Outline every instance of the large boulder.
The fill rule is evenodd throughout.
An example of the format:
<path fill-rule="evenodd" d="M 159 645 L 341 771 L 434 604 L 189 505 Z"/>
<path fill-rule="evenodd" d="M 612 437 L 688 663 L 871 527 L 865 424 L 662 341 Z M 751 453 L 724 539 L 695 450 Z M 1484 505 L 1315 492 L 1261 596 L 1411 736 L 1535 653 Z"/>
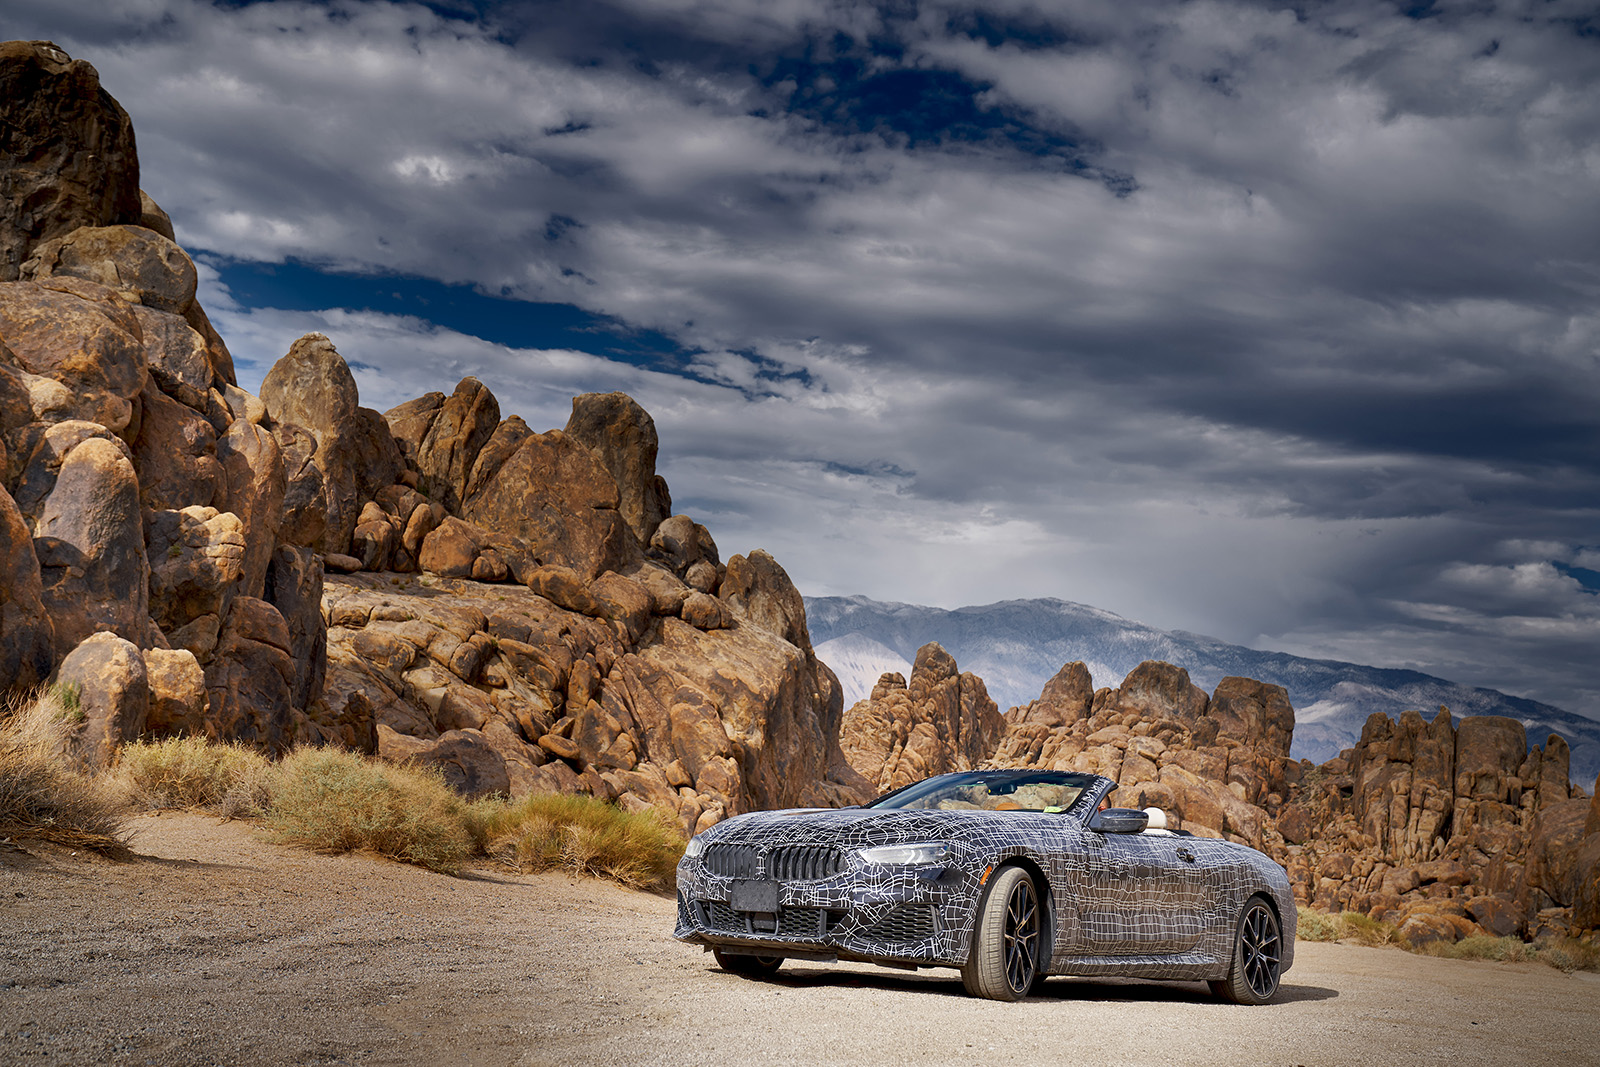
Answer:
<path fill-rule="evenodd" d="M 148 524 L 150 563 L 149 608 L 152 619 L 170 636 L 203 616 L 223 617 L 231 600 L 240 590 L 245 571 L 247 544 L 244 526 L 235 514 L 197 506 L 151 513 Z"/>
<path fill-rule="evenodd" d="M 573 411 L 565 430 L 595 453 L 615 480 L 619 493 L 619 511 L 639 542 L 647 544 L 662 520 L 671 515 L 671 501 L 665 480 L 656 473 L 658 438 L 653 418 L 625 392 L 583 394 L 573 399 Z"/>
<path fill-rule="evenodd" d="M 306 710 L 321 696 L 325 680 L 327 661 L 326 625 L 322 613 L 323 567 L 310 548 L 280 544 L 274 552 L 266 577 L 265 597 L 282 615 L 288 628 L 290 646 L 289 650 L 294 672 L 291 684 L 291 704 L 295 709 Z"/>
<path fill-rule="evenodd" d="M 417 445 L 413 461 L 419 473 L 419 489 L 426 495 L 440 502 L 452 512 L 459 512 L 467 490 L 467 483 L 480 451 L 500 424 L 499 406 L 491 391 L 475 378 L 466 377 L 457 385 L 453 395 L 443 400 Z"/>
<path fill-rule="evenodd" d="M 30 531 L 10 495 L 0 487 L 0 700 L 9 695 L 18 695 L 47 680 L 55 664 L 54 626 L 44 604 L 41 574 Z"/>
<path fill-rule="evenodd" d="M 36 244 L 82 227 L 139 221 L 142 212 L 136 144 L 129 116 L 101 86 L 94 66 L 74 59 L 50 42 L 11 41 L 0 45 L 0 281 L 14 280 Z"/>
<path fill-rule="evenodd" d="M 149 693 L 148 710 L 145 729 L 147 733 L 158 736 L 203 736 L 208 699 L 203 669 L 192 652 L 185 650 L 147 649 L 144 653 Z"/>
<path fill-rule="evenodd" d="M 92 768 L 108 765 L 118 745 L 135 739 L 145 731 L 149 700 L 146 665 L 138 647 L 112 633 L 100 632 L 88 636 L 65 656 L 58 671 L 58 681 L 76 696 L 78 728 L 74 737 L 80 757 Z"/>
<path fill-rule="evenodd" d="M 1147 719 L 1171 718 L 1190 724 L 1198 723 L 1205 715 L 1209 704 L 1208 694 L 1191 682 L 1186 669 L 1161 661 L 1144 661 L 1128 674 L 1119 689 L 1111 694 L 1107 705 L 1125 713 L 1134 712 Z"/>
<path fill-rule="evenodd" d="M 755 549 L 747 557 L 735 555 L 729 561 L 719 589 L 720 597 L 753 624 L 761 626 L 799 648 L 810 657 L 812 653 L 803 598 L 785 571 L 769 553 L 762 549 Z"/>
<path fill-rule="evenodd" d="M 245 539 L 242 590 L 246 596 L 261 597 L 282 519 L 286 482 L 281 451 L 273 434 L 244 418 L 236 419 L 217 443 L 217 453 L 226 479 L 228 508 L 241 522 Z"/>
<path fill-rule="evenodd" d="M 128 431 L 147 378 L 144 347 L 137 319 L 111 290 L 87 281 L 64 279 L 41 283 L 0 283 L 0 335 L 24 376 L 35 418 L 47 422 L 79 419 L 95 422 L 118 434 Z"/>
<path fill-rule="evenodd" d="M 123 446 L 102 438 L 90 437 L 72 449 L 65 457 L 35 526 L 35 544 L 43 579 L 43 601 L 54 621 L 57 652 L 63 656 L 95 631 L 108 630 L 142 647 L 149 645 L 148 570 L 137 478 Z"/>
<path fill-rule="evenodd" d="M 348 550 L 363 504 L 399 480 L 405 461 L 382 415 L 360 406 L 356 384 L 347 364 L 324 334 L 311 333 L 295 341 L 288 353 L 271 368 L 262 383 L 261 396 L 269 420 L 276 426 L 292 424 L 306 428 L 319 443 L 313 459 L 322 472 L 326 525 L 320 540 L 312 545 L 334 553 Z"/>
<path fill-rule="evenodd" d="M 208 733 L 218 740 L 243 742 L 273 752 L 283 752 L 295 741 L 293 716 L 296 673 L 292 655 L 294 647 L 287 622 L 273 605 L 255 597 L 236 596 L 231 603 L 219 635 L 212 660 L 206 669 L 206 683 L 209 694 Z"/>
<path fill-rule="evenodd" d="M 140 330 L 148 371 L 157 388 L 173 399 L 198 411 L 206 410 L 209 393 L 218 382 L 208 341 L 180 315 L 141 305 L 131 309 Z"/>
<path fill-rule="evenodd" d="M 211 506 L 228 496 L 227 474 L 217 456 L 217 437 L 212 425 L 195 410 L 169 397 L 153 385 L 148 383 L 141 396 L 142 413 L 138 433 L 132 444 L 142 503 L 149 510 L 175 509 L 190 506 Z"/>
<path fill-rule="evenodd" d="M 183 315 L 195 299 L 197 272 L 187 254 L 171 240 L 139 225 L 115 225 L 103 227 L 83 227 L 39 244 L 21 268 L 22 280 L 42 280 L 55 277 L 81 278 L 106 287 L 127 300 L 162 312 Z"/>
<path fill-rule="evenodd" d="M 1094 690 L 1089 670 L 1081 660 L 1066 664 L 1046 683 L 1039 698 L 1024 706 L 1011 709 L 1006 716 L 1009 722 L 1018 725 L 1040 725 L 1050 727 L 1068 727 L 1089 716 Z"/>
<path fill-rule="evenodd" d="M 529 435 L 463 506 L 462 517 L 478 525 L 519 538 L 541 563 L 573 567 L 586 581 L 606 570 L 622 570 L 640 557 L 640 547 L 618 511 L 618 492 L 614 481 L 589 448 L 560 431 Z"/>
<path fill-rule="evenodd" d="M 1520 788 L 1511 782 L 1527 755 L 1526 729 L 1520 721 L 1503 716 L 1472 716 L 1464 719 L 1457 732 L 1454 759 L 1456 796 L 1475 800 L 1516 801 L 1509 795 Z"/>

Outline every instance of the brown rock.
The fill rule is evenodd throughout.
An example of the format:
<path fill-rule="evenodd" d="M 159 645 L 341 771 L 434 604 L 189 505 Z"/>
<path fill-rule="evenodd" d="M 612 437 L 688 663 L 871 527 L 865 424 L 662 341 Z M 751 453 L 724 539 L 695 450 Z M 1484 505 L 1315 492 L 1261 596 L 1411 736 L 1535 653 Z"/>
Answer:
<path fill-rule="evenodd" d="M 1573 883 L 1572 923 L 1575 929 L 1582 931 L 1592 931 L 1600 929 L 1600 833 L 1589 833 L 1580 843 L 1573 864 L 1575 872 Z"/>
<path fill-rule="evenodd" d="M 30 258 L 21 265 L 21 279 L 39 281 L 54 277 L 73 277 L 90 281 L 125 295 L 128 300 L 161 311 L 182 315 L 193 301 L 198 277 L 192 261 L 177 244 L 155 232 L 138 225 L 115 225 L 100 227 L 86 226 L 35 245 Z"/>
<path fill-rule="evenodd" d="M 295 666 L 291 657 L 292 644 L 288 625 L 276 608 L 263 600 L 241 595 L 233 599 L 205 674 L 210 698 L 209 729 L 218 740 L 249 743 L 272 752 L 282 752 L 293 743 Z"/>
<path fill-rule="evenodd" d="M 132 444 L 142 503 L 149 510 L 177 509 L 188 506 L 208 507 L 228 497 L 226 473 L 216 454 L 216 434 L 209 422 L 191 408 L 171 399 L 150 383 L 141 396 L 142 414 L 139 431 Z"/>
<path fill-rule="evenodd" d="M 720 598 L 751 623 L 761 626 L 799 648 L 808 655 L 812 653 L 803 599 L 784 570 L 766 550 L 756 549 L 747 557 L 736 555 L 729 560 L 720 588 Z"/>
<path fill-rule="evenodd" d="M 538 739 L 538 745 L 558 758 L 570 760 L 577 760 L 581 754 L 577 743 L 567 738 L 559 736 L 553 733 L 546 733 Z"/>
<path fill-rule="evenodd" d="M 1455 796 L 1502 801 L 1508 799 L 1509 779 L 1515 776 L 1527 753 L 1526 730 L 1518 720 L 1497 716 L 1476 716 L 1463 719 L 1456 735 L 1455 766 Z"/>
<path fill-rule="evenodd" d="M 437 769 L 451 789 L 469 799 L 509 793 L 510 785 L 504 759 L 478 729 L 447 731 L 435 741 L 416 751 L 407 758 L 407 762 Z"/>
<path fill-rule="evenodd" d="M 19 511 L 30 526 L 36 523 L 43 510 L 45 501 L 55 486 L 62 464 L 70 452 L 85 440 L 96 438 L 110 442 L 132 464 L 133 452 L 124 442 L 104 426 L 83 420 L 71 420 L 52 424 L 34 422 L 26 426 L 15 436 L 16 456 L 12 494 Z"/>
<path fill-rule="evenodd" d="M 662 616 L 678 616 L 691 592 L 690 588 L 668 570 L 650 561 L 645 561 L 625 573 L 646 588 L 651 596 L 653 613 Z"/>
<path fill-rule="evenodd" d="M 1018 724 L 1035 724 L 1053 727 L 1069 727 L 1089 715 L 1094 689 L 1088 668 L 1081 660 L 1065 664 L 1046 684 L 1038 700 L 1007 713 L 1008 721 Z"/>
<path fill-rule="evenodd" d="M 586 447 L 557 430 L 528 436 L 495 474 L 462 506 L 463 517 L 486 528 L 521 539 L 541 562 L 571 567 L 587 580 L 606 570 L 621 570 L 639 558 L 639 546 L 617 511 L 617 489 L 609 474 Z"/>
<path fill-rule="evenodd" d="M 234 514 L 207 507 L 194 507 L 152 513 L 149 523 L 150 589 L 149 611 L 152 618 L 169 634 L 203 615 L 221 615 L 239 588 L 244 572 L 245 540 L 242 524 Z"/>
<path fill-rule="evenodd" d="M 31 376 L 27 380 L 34 417 L 50 423 L 80 418 L 100 425 L 117 434 L 128 430 L 134 417 L 137 400 L 148 378 L 138 322 L 126 306 L 115 301 L 112 291 L 90 283 L 65 281 L 46 283 L 0 283 L 0 334 L 19 368 Z"/>
<path fill-rule="evenodd" d="M 123 449 L 102 438 L 88 438 L 66 454 L 35 527 L 34 547 L 39 559 L 43 584 L 42 601 L 53 620 L 58 653 L 64 655 L 92 633 L 106 629 L 140 646 L 149 644 L 148 573 L 137 479 Z"/>
<path fill-rule="evenodd" d="M 704 561 L 717 568 L 721 561 L 715 544 L 706 528 L 695 523 L 686 515 L 674 515 L 662 521 L 650 540 L 651 556 L 662 562 L 680 576 L 685 576 L 694 564 Z M 711 588 L 700 588 L 701 592 L 710 592 Z"/>
<path fill-rule="evenodd" d="M 41 573 L 30 531 L 10 495 L 0 487 L 0 697 L 22 694 L 47 680 L 56 662 L 54 625 L 44 603 Z"/>
<path fill-rule="evenodd" d="M 348 548 L 362 504 L 398 481 L 405 462 L 383 417 L 373 410 L 359 407 L 357 387 L 346 363 L 324 335 L 314 333 L 302 336 L 268 373 L 261 388 L 268 418 L 276 424 L 293 423 L 307 428 L 319 444 L 314 457 L 323 475 L 327 523 L 320 545 L 330 551 L 341 552 Z"/>
<path fill-rule="evenodd" d="M 445 399 L 442 392 L 430 392 L 421 397 L 400 404 L 383 414 L 397 445 L 408 462 L 414 468 L 418 449 L 438 415 Z"/>
<path fill-rule="evenodd" d="M 321 565 L 310 548 L 280 544 L 274 552 L 265 580 L 265 597 L 281 614 L 288 628 L 289 652 L 293 667 L 290 698 L 292 707 L 302 710 L 310 708 L 322 695 L 326 672 L 326 627 L 322 611 L 323 573 Z"/>
<path fill-rule="evenodd" d="M 390 571 L 397 537 L 394 528 L 386 519 L 359 523 L 354 529 L 351 542 L 351 554 L 361 561 L 362 569 L 370 571 Z"/>
<path fill-rule="evenodd" d="M 176 240 L 170 216 L 141 188 L 140 193 L 141 211 L 137 224 L 154 231 L 172 241 Z"/>
<path fill-rule="evenodd" d="M 1506 894 L 1473 896 L 1465 904 L 1467 915 L 1493 937 L 1508 937 L 1516 935 L 1526 920 L 1526 916 L 1512 895 Z"/>
<path fill-rule="evenodd" d="M 118 745 L 136 738 L 146 729 L 149 695 L 145 662 L 137 646 L 110 632 L 100 632 L 88 636 L 63 659 L 58 674 L 58 682 L 76 688 L 83 722 L 75 737 L 77 751 L 90 767 L 103 767 L 109 764 Z"/>
<path fill-rule="evenodd" d="M 294 424 L 277 424 L 272 431 L 278 444 L 285 477 L 285 486 L 278 540 L 291 545 L 309 547 L 316 545 L 324 534 L 327 524 L 327 506 L 323 474 L 316 460 L 318 442 L 308 429 Z"/>
<path fill-rule="evenodd" d="M 611 475 L 619 490 L 619 511 L 640 543 L 647 545 L 659 524 L 671 514 L 671 502 L 665 481 L 656 474 L 658 440 L 653 418 L 626 393 L 584 394 L 573 399 L 573 412 L 564 431 L 594 452 Z"/>
<path fill-rule="evenodd" d="M 649 626 L 652 614 L 653 599 L 650 593 L 642 584 L 620 574 L 608 571 L 596 578 L 590 585 L 588 591 L 593 598 L 600 617 L 619 624 L 626 632 L 628 644 L 636 644 Z"/>
<path fill-rule="evenodd" d="M 680 614 L 684 622 L 701 630 L 712 630 L 724 628 L 732 622 L 730 614 L 719 599 L 702 592 L 695 591 L 689 594 L 681 606 Z"/>
<path fill-rule="evenodd" d="M 424 494 L 440 502 L 450 511 L 460 511 L 470 474 L 480 451 L 498 426 L 500 418 L 498 403 L 492 393 L 474 377 L 461 379 L 452 396 L 443 401 L 416 449 L 414 461 L 420 476 L 419 487 Z"/>
<path fill-rule="evenodd" d="M 100 85 L 96 70 L 87 62 L 75 61 L 52 43 L 15 41 L 0 44 L 0 281 L 14 280 L 34 245 L 82 227 L 139 221 L 142 211 L 138 188 L 139 172 L 133 129 L 127 114 Z"/>
<path fill-rule="evenodd" d="M 465 496 L 469 498 L 486 489 L 498 475 L 500 469 L 505 463 L 533 433 L 519 416 L 511 416 L 499 424 L 479 451 L 466 485 Z"/>
<path fill-rule="evenodd" d="M 1206 715 L 1209 699 L 1203 690 L 1192 684 L 1187 671 L 1171 664 L 1159 661 L 1146 661 L 1134 669 L 1111 698 L 1112 705 L 1122 713 L 1135 712 L 1145 719 L 1171 718 L 1187 723 L 1196 723 Z"/>
<path fill-rule="evenodd" d="M 215 380 L 207 342 L 182 316 L 141 305 L 130 309 L 140 331 L 146 364 L 151 380 L 160 391 L 180 403 L 196 410 L 203 410 Z"/>
<path fill-rule="evenodd" d="M 228 509 L 240 518 L 245 539 L 241 588 L 246 596 L 260 597 L 282 519 L 286 482 L 281 454 L 275 436 L 245 419 L 237 419 L 217 444 L 217 453 L 227 480 Z"/>
<path fill-rule="evenodd" d="M 194 654 L 186 649 L 169 650 L 149 649 L 144 652 L 149 694 L 149 701 L 145 729 L 153 736 L 201 736 L 204 732 L 204 722 L 208 699 L 204 673 Z"/>
<path fill-rule="evenodd" d="M 1533 819 L 1527 833 L 1526 881 L 1529 886 L 1541 890 L 1560 906 L 1571 906 L 1578 895 L 1578 884 L 1582 874 L 1577 865 L 1578 852 L 1584 839 L 1584 826 L 1590 804 L 1583 800 L 1568 800 L 1540 811 Z"/>

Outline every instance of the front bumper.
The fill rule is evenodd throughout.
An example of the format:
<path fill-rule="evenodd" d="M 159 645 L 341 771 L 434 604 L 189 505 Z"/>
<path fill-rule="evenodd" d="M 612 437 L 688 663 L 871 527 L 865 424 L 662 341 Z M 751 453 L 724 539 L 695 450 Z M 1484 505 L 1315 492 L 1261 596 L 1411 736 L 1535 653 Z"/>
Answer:
<path fill-rule="evenodd" d="M 899 867 L 856 864 L 829 879 L 778 882 L 776 912 L 739 911 L 732 907 L 735 878 L 713 875 L 689 857 L 679 866 L 676 938 L 685 942 L 741 949 L 762 949 L 764 954 L 827 959 L 958 966 L 965 962 L 971 939 L 976 878 L 958 866 Z"/>

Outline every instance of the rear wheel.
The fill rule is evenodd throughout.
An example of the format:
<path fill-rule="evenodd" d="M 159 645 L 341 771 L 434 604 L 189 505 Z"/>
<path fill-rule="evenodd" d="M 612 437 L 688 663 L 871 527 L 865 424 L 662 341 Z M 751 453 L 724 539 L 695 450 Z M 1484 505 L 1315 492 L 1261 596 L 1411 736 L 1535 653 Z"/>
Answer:
<path fill-rule="evenodd" d="M 1020 1000 L 1031 992 L 1041 972 L 1039 953 L 1043 938 L 1043 915 L 1037 891 L 1028 872 L 1019 867 L 1007 867 L 997 872 L 979 914 L 969 959 L 962 969 L 963 982 L 968 992 L 975 996 L 1006 1001 Z"/>
<path fill-rule="evenodd" d="M 758 956 L 728 952 L 713 946 L 713 957 L 720 968 L 729 972 L 754 977 L 765 977 L 774 974 L 784 962 L 784 957 L 776 956 Z"/>
<path fill-rule="evenodd" d="M 1281 972 L 1282 940 L 1281 927 L 1276 914 L 1263 897 L 1256 896 L 1247 901 L 1236 932 L 1233 958 L 1228 977 L 1224 980 L 1209 982 L 1212 993 L 1234 1003 L 1254 1005 L 1268 1002 L 1278 990 Z"/>

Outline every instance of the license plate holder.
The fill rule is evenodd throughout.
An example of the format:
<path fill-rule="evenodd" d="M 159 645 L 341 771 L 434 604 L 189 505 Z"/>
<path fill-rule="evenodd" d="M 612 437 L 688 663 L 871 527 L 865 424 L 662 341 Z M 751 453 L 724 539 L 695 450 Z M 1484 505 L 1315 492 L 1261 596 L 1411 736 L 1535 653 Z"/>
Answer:
<path fill-rule="evenodd" d="M 736 879 L 731 882 L 729 907 L 735 911 L 745 912 L 774 913 L 778 911 L 779 901 L 779 882 L 755 879 Z"/>

